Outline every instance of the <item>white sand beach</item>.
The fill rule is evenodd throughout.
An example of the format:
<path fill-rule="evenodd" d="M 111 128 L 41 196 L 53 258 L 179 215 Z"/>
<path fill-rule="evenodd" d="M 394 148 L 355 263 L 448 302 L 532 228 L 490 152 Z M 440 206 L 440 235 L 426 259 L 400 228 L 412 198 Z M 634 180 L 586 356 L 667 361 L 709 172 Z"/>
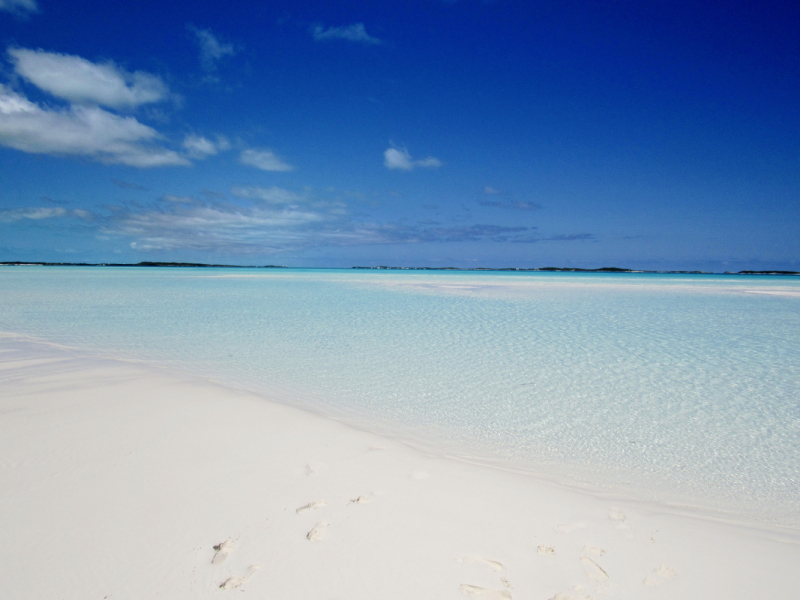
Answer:
<path fill-rule="evenodd" d="M 739 599 L 800 597 L 800 537 L 790 533 L 711 520 L 621 498 L 600 497 L 529 476 L 434 455 L 302 410 L 146 365 L 92 357 L 41 342 L 5 335 L 0 342 L 0 595 L 6 600 L 65 599 L 225 598 L 230 597 L 349 600 L 432 599 Z"/>

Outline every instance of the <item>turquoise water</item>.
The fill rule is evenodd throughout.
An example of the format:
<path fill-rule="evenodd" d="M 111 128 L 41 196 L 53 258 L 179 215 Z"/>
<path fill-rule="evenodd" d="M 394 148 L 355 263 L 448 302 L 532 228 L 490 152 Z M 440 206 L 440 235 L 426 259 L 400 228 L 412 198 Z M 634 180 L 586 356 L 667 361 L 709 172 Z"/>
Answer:
<path fill-rule="evenodd" d="M 336 270 L 253 270 L 110 268 L 9 267 L 0 269 L 0 331 L 21 333 L 108 355 L 159 362 L 229 384 L 269 394 L 376 429 L 467 455 L 519 466 L 567 480 L 628 493 L 652 500 L 725 510 L 738 517 L 800 527 L 800 278 L 768 277 L 462 272 L 399 272 Z"/>

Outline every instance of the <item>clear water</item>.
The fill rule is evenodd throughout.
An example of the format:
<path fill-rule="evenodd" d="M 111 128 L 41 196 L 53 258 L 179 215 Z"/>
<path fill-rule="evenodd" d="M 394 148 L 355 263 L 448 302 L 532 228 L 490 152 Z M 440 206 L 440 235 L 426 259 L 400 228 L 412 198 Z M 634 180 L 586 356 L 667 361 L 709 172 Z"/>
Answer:
<path fill-rule="evenodd" d="M 576 482 L 620 490 L 648 499 L 727 511 L 735 516 L 800 527 L 800 278 L 765 277 L 524 273 L 256 270 L 0 267 L 0 331 L 15 332 L 114 356 L 148 360 L 296 402 L 377 429 L 432 443 L 453 452 L 509 463 Z"/>

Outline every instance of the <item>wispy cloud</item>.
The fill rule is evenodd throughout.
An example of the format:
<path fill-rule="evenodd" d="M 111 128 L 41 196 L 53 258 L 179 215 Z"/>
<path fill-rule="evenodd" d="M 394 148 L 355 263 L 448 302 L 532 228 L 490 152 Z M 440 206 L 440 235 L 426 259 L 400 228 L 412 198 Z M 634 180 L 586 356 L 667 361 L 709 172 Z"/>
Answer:
<path fill-rule="evenodd" d="M 552 236 L 547 238 L 543 238 L 544 241 L 581 241 L 594 240 L 596 235 L 589 233 L 577 233 L 575 234 L 561 234 Z"/>
<path fill-rule="evenodd" d="M 134 239 L 130 247 L 152 251 L 187 249 L 239 254 L 268 254 L 307 246 L 310 235 L 309 227 L 320 224 L 326 219 L 325 215 L 311 210 L 260 206 L 241 207 L 229 203 L 209 204 L 196 204 L 172 203 L 166 210 L 127 211 L 116 215 L 105 226 L 106 233 L 118 234 Z"/>
<path fill-rule="evenodd" d="M 279 157 L 271 149 L 246 149 L 240 153 L 240 160 L 243 164 L 257 168 L 266 171 L 274 171 L 278 172 L 295 170 L 293 166 L 289 164 Z"/>
<path fill-rule="evenodd" d="M 80 209 L 71 210 L 60 207 L 33 207 L 29 208 L 23 208 L 0 210 L 0 222 L 9 223 L 24 220 L 32 220 L 37 221 L 61 217 L 75 217 L 84 219 L 90 217 L 90 213 Z"/>
<path fill-rule="evenodd" d="M 515 238 L 520 234 L 531 229 L 527 227 L 512 227 L 482 224 L 446 228 L 438 227 L 424 229 L 418 233 L 418 241 L 450 242 L 479 241 L 490 240 L 496 242 L 505 242 Z"/>
<path fill-rule="evenodd" d="M 186 136 L 182 145 L 187 155 L 191 158 L 197 160 L 201 160 L 217 154 L 221 151 L 230 150 L 230 144 L 225 137 L 218 137 L 216 141 L 212 141 L 205 137 L 192 134 Z"/>
<path fill-rule="evenodd" d="M 126 189 L 138 191 L 147 191 L 147 188 L 140 185 L 115 178 L 116 179 L 112 179 L 112 183 L 121 188 Z"/>
<path fill-rule="evenodd" d="M 326 28 L 320 25 L 315 26 L 312 30 L 312 35 L 316 41 L 339 40 L 344 40 L 371 45 L 378 45 L 383 43 L 381 40 L 368 34 L 363 23 L 356 23 L 348 26 Z"/>
<path fill-rule="evenodd" d="M 252 255 L 269 255 L 317 247 L 398 244 L 469 242 L 474 241 L 513 242 L 537 241 L 528 239 L 532 228 L 479 224 L 457 227 L 448 227 L 391 223 L 373 223 L 354 220 L 339 203 L 314 199 L 283 188 L 234 188 L 232 194 L 251 203 L 245 204 L 225 201 L 208 202 L 178 197 L 164 198 L 167 202 L 155 208 L 130 207 L 118 209 L 102 222 L 102 233 L 128 237 L 133 248 L 145 251 L 199 250 L 227 254 Z"/>
<path fill-rule="evenodd" d="M 516 201 L 512 200 L 506 201 L 495 201 L 485 200 L 479 202 L 480 205 L 507 209 L 527 211 L 542 209 L 542 206 L 534 202 L 526 201 Z"/>
<path fill-rule="evenodd" d="M 197 201 L 190 197 L 166 194 L 161 197 L 162 201 L 173 203 L 190 204 L 197 204 Z"/>
<path fill-rule="evenodd" d="M 123 164 L 140 168 L 190 164 L 186 158 L 171 150 L 161 147 L 156 143 L 161 137 L 157 131 L 131 117 L 121 117 L 96 106 L 73 105 L 66 109 L 43 108 L 0 83 L 0 145 L 35 154 L 68 155 L 86 156 L 103 163 Z"/>
<path fill-rule="evenodd" d="M 391 170 L 395 170 L 412 171 L 415 167 L 432 168 L 437 168 L 443 165 L 439 159 L 431 156 L 423 159 L 413 159 L 407 150 L 403 148 L 390 147 L 384 153 L 384 163 L 385 167 Z"/>
<path fill-rule="evenodd" d="M 186 27 L 194 36 L 195 40 L 199 47 L 200 51 L 200 63 L 203 70 L 208 74 L 216 73 L 219 61 L 225 57 L 235 55 L 237 51 L 233 44 L 220 42 L 216 35 L 209 29 L 201 29 L 191 24 Z"/>
<path fill-rule="evenodd" d="M 582 233 L 578 234 L 559 234 L 548 237 L 544 237 L 537 235 L 521 236 L 517 238 L 508 240 L 515 243 L 532 243 L 554 241 L 562 242 L 585 241 L 595 241 L 596 239 L 595 235 L 590 233 Z"/>
<path fill-rule="evenodd" d="M 509 194 L 505 192 L 489 186 L 484 186 L 483 193 L 491 198 L 477 201 L 480 205 L 498 208 L 526 211 L 538 210 L 544 208 L 537 203 L 530 201 L 508 199 Z"/>
<path fill-rule="evenodd" d="M 145 252 L 200 251 L 242 256 L 271 255 L 322 247 L 363 246 L 367 245 L 478 242 L 507 243 L 527 243 L 541 241 L 534 234 L 536 228 L 476 223 L 460 226 L 445 226 L 433 221 L 421 221 L 416 224 L 368 222 L 354 217 L 342 202 L 321 197 L 310 191 L 300 192 L 277 187 L 239 186 L 230 190 L 237 200 L 225 200 L 218 197 L 204 199 L 167 194 L 151 205 L 131 204 L 104 207 L 109 212 L 102 214 L 68 209 L 64 207 L 24 208 L 0 211 L 0 221 L 41 220 L 52 219 L 52 225 L 71 227 L 77 224 L 94 229 L 98 235 L 126 239 L 132 248 Z"/>
<path fill-rule="evenodd" d="M 36 0 L 0 0 L 0 11 L 6 11 L 21 17 L 27 16 L 29 14 L 38 12 L 39 9 Z"/>
<path fill-rule="evenodd" d="M 77 56 L 20 48 L 8 48 L 8 54 L 16 73 L 39 88 L 55 96 L 74 103 L 95 104 L 117 109 L 124 108 L 131 108 L 144 104 L 162 101 L 170 95 L 166 85 L 159 77 L 140 71 L 130 73 L 112 63 L 98 64 Z"/>
<path fill-rule="evenodd" d="M 297 204 L 306 200 L 306 197 L 285 189 L 274 186 L 266 188 L 255 186 L 249 186 L 245 187 L 239 186 L 234 186 L 231 190 L 231 194 L 237 197 L 262 201 L 271 204 Z"/>

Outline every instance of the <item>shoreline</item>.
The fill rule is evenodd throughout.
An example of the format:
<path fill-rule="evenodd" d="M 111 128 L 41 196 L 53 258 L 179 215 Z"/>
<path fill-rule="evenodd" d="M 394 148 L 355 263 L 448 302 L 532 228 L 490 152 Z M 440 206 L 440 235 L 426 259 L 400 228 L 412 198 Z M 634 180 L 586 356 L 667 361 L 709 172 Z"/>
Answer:
<path fill-rule="evenodd" d="M 445 457 L 253 394 L 131 362 L 87 357 L 66 349 L 0 336 L 0 438 L 4 543 L 0 571 L 10 598 L 46 597 L 81 598 L 91 597 L 138 598 L 163 594 L 175 598 L 215 597 L 234 588 L 264 596 L 304 598 L 590 598 L 748 598 L 763 596 L 791 597 L 799 584 L 800 536 L 680 514 L 638 502 L 583 493 L 530 475 Z M 229 541 L 231 549 L 216 565 L 214 547 Z"/>
<path fill-rule="evenodd" d="M 491 448 L 466 444 L 437 428 L 406 425 L 401 426 L 389 419 L 379 419 L 368 413 L 357 411 L 352 407 L 344 409 L 316 402 L 312 396 L 302 398 L 285 389 L 258 389 L 241 382 L 229 381 L 172 365 L 160 365 L 147 358 L 109 356 L 106 351 L 93 351 L 15 332 L 0 331 L 0 349 L 5 340 L 11 339 L 30 345 L 48 347 L 68 353 L 80 360 L 96 360 L 135 366 L 158 375 L 173 376 L 219 389 L 223 394 L 228 393 L 252 396 L 266 402 L 298 410 L 311 416 L 336 422 L 349 429 L 395 442 L 417 452 L 474 467 L 495 470 L 541 482 L 576 494 L 589 496 L 601 501 L 624 502 L 641 507 L 644 511 L 655 511 L 682 517 L 753 529 L 774 535 L 800 538 L 800 521 L 780 521 L 775 515 L 758 518 L 759 510 L 723 505 L 712 496 L 698 496 L 684 490 L 667 486 L 657 491 L 621 483 L 622 473 L 606 469 L 598 477 L 599 471 L 585 465 L 537 464 L 529 460 L 505 458 L 493 453 Z M 626 479 L 635 478 L 636 474 L 626 475 Z"/>

